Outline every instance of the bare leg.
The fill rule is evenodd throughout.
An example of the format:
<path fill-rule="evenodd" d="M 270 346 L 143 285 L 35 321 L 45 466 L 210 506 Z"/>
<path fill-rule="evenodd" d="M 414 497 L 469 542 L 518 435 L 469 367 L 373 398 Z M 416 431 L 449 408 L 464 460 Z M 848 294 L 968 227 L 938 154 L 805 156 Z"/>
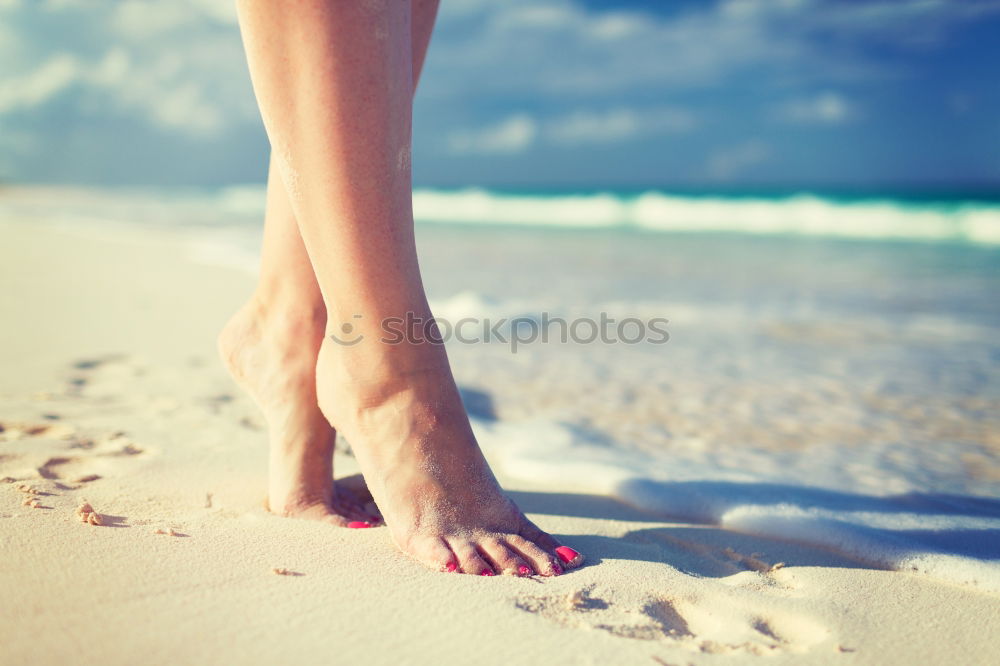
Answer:
<path fill-rule="evenodd" d="M 326 309 L 288 198 L 273 158 L 269 166 L 267 204 L 259 283 L 253 297 L 232 318 L 219 337 L 220 352 L 236 381 L 252 395 L 268 421 L 271 443 L 270 450 L 268 508 L 282 515 L 324 520 L 339 525 L 374 520 L 351 494 L 334 487 L 332 476 L 332 457 L 336 433 L 318 407 L 316 396 L 315 365 L 326 322 Z M 433 28 L 438 0 L 413 0 L 413 79 L 415 87 Z"/>
<path fill-rule="evenodd" d="M 434 568 L 472 573 L 559 573 L 558 557 L 572 567 L 583 559 L 535 527 L 502 493 L 474 440 L 442 347 L 419 340 L 393 345 L 380 342 L 387 318 L 431 317 L 421 282 L 413 236 L 409 155 L 413 81 L 411 5 L 391 0 L 343 3 L 309 0 L 292 5 L 261 0 L 239 0 L 240 22 L 257 99 L 328 313 L 327 332 L 343 336 L 342 324 L 353 324 L 352 337 L 365 336 L 360 344 L 344 346 L 324 338 L 317 363 L 317 397 L 324 414 L 351 442 L 367 481 L 400 549 Z"/>

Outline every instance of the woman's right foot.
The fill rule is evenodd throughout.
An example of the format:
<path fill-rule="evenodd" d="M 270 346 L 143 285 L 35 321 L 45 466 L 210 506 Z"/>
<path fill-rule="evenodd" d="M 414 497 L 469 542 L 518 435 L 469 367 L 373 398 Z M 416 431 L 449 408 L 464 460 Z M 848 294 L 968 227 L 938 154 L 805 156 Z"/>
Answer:
<path fill-rule="evenodd" d="M 432 569 L 480 575 L 557 575 L 582 563 L 583 557 L 534 526 L 503 492 L 477 445 L 442 348 L 428 345 L 388 347 L 375 339 L 355 346 L 346 346 L 325 338 L 320 351 L 317 368 L 319 402 L 326 416 L 349 440 L 369 488 L 399 548 Z"/>
<path fill-rule="evenodd" d="M 315 363 L 325 324 L 324 307 L 277 308 L 252 299 L 232 317 L 219 335 L 218 346 L 222 358 L 236 382 L 252 396 L 267 421 L 270 437 L 268 509 L 278 515 L 318 520 L 340 526 L 367 527 L 379 521 L 377 516 L 363 506 L 362 501 L 348 491 L 336 487 L 333 482 L 332 458 L 336 433 L 318 408 L 316 396 Z"/>

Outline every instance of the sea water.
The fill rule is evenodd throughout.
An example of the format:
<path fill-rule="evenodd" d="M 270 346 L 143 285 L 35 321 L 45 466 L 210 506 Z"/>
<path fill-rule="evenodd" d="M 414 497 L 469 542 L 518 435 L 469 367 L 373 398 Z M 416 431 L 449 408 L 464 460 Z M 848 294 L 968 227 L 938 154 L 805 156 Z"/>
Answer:
<path fill-rule="evenodd" d="M 506 476 L 549 491 L 610 495 L 665 519 L 717 525 L 730 530 L 823 546 L 873 566 L 910 571 L 998 592 L 1000 584 L 1000 200 L 982 196 L 836 196 L 811 193 L 752 194 L 589 191 L 553 193 L 418 189 L 414 197 L 420 258 L 426 284 L 478 437 L 489 458 Z M 65 192 L 60 196 L 0 195 L 2 218 L 56 219 L 71 225 L 123 222 L 175 229 L 189 239 L 192 259 L 255 271 L 264 190 L 249 186 L 218 191 Z M 604 339 L 589 340 L 593 322 L 635 320 L 625 341 L 613 323 Z M 632 341 L 640 324 L 663 320 L 668 339 Z M 461 340 L 453 329 L 465 319 Z"/>

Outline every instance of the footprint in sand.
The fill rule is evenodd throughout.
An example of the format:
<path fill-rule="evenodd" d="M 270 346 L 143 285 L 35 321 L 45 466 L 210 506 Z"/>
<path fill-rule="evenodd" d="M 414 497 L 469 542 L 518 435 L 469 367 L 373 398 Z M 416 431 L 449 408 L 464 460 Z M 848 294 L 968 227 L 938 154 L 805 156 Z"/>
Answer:
<path fill-rule="evenodd" d="M 563 595 L 537 596 L 521 596 L 514 604 L 522 610 L 539 615 L 566 627 L 603 631 L 619 638 L 661 642 L 693 652 L 715 654 L 767 655 L 805 652 L 828 637 L 830 632 L 812 619 L 772 610 L 750 610 L 749 604 L 730 603 L 720 595 L 714 599 L 672 598 L 652 595 L 636 604 L 619 604 L 601 598 L 595 591 L 596 586 L 588 586 Z"/>
<path fill-rule="evenodd" d="M 719 530 L 699 528 L 657 528 L 632 531 L 621 539 L 642 549 L 635 553 L 650 562 L 674 562 L 676 575 L 658 586 L 631 585 L 603 590 L 596 584 L 557 594 L 520 597 L 514 601 L 518 608 L 544 617 L 562 626 L 589 631 L 602 631 L 618 638 L 647 641 L 692 653 L 738 655 L 748 657 L 801 653 L 835 647 L 832 632 L 813 616 L 789 610 L 800 606 L 789 601 L 803 595 L 783 561 L 790 553 L 775 544 Z M 797 564 L 826 562 L 822 553 L 810 554 L 796 548 Z M 755 547 L 770 553 L 753 552 Z"/>
<path fill-rule="evenodd" d="M 117 432 L 90 438 L 82 437 L 75 428 L 55 418 L 46 423 L 0 422 L 0 480 L 22 495 L 21 504 L 30 509 L 58 510 L 65 502 L 64 490 L 71 493 L 118 471 L 121 464 L 116 458 L 139 456 L 144 451 L 124 433 Z M 82 522 L 97 527 L 126 527 L 126 518 L 96 511 L 82 499 L 76 513 Z"/>
<path fill-rule="evenodd" d="M 68 439 L 74 436 L 76 432 L 75 428 L 66 424 L 49 422 L 45 423 L 34 423 L 0 422 L 0 442 L 14 442 L 24 439 L 43 437 L 50 439 Z"/>
<path fill-rule="evenodd" d="M 67 490 L 66 483 L 82 485 L 99 480 L 113 472 L 116 465 L 110 460 L 115 458 L 140 456 L 145 450 L 120 431 L 91 438 L 81 435 L 76 428 L 59 420 L 57 415 L 50 415 L 56 417 L 44 423 L 0 422 L 0 479 L 10 483 L 25 480 L 41 479 L 56 482 L 56 488 Z"/>
<path fill-rule="evenodd" d="M 137 359 L 121 354 L 114 354 L 100 357 L 81 359 L 71 364 L 66 379 L 65 396 L 77 398 L 83 397 L 100 400 L 114 400 L 122 385 L 146 374 L 147 370 L 144 364 Z"/>
<path fill-rule="evenodd" d="M 143 374 L 144 367 L 122 355 L 78 360 L 69 368 L 64 391 L 44 392 L 31 395 L 27 404 L 21 409 L 35 410 L 34 400 L 47 403 L 29 420 L 0 420 L 0 487 L 6 486 L 16 491 L 19 486 L 31 486 L 37 493 L 23 492 L 17 503 L 30 508 L 55 509 L 58 515 L 71 502 L 78 500 L 83 489 L 110 477 L 122 476 L 137 461 L 149 456 L 151 450 L 136 442 L 125 432 L 99 432 L 87 427 L 84 417 L 77 424 L 71 414 L 89 414 L 88 405 L 99 404 L 104 409 L 114 406 L 119 386 Z M 77 512 L 81 520 L 93 526 L 126 527 L 126 518 L 97 511 Z M 3 518 L 24 514 L 7 512 Z M 174 536 L 184 536 L 175 531 Z"/>
<path fill-rule="evenodd" d="M 212 414 L 219 414 L 236 399 L 232 394 L 224 393 L 205 397 L 200 400 Z"/>

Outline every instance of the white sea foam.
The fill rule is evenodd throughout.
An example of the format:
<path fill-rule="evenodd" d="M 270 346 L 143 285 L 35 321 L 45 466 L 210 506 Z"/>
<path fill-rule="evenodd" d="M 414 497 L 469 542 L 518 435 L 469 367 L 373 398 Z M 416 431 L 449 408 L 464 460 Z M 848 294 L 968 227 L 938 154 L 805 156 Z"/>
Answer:
<path fill-rule="evenodd" d="M 619 197 L 608 193 L 550 197 L 527 195 L 499 194 L 476 188 L 458 191 L 416 190 L 413 196 L 414 216 L 419 221 L 466 223 L 486 223 L 557 227 L 613 227 L 624 223 L 630 218 L 630 205 Z"/>
<path fill-rule="evenodd" d="M 687 196 L 651 191 L 635 196 L 607 193 L 544 196 L 520 194 L 505 194 L 472 188 L 457 191 L 417 190 L 414 194 L 414 213 L 417 220 L 469 224 L 506 224 L 527 226 L 594 228 L 629 227 L 672 232 L 727 232 L 835 237 L 880 240 L 956 241 L 991 245 L 1000 244 L 1000 204 L 978 202 L 950 203 L 905 202 L 891 199 L 869 200 L 837 200 L 806 194 L 777 198 Z"/>
<path fill-rule="evenodd" d="M 735 531 L 794 541 L 830 549 L 872 566 L 924 574 L 936 579 L 1000 593 L 1000 500 L 964 494 L 965 489 L 952 480 L 964 477 L 960 461 L 964 453 L 983 453 L 976 446 L 951 445 L 947 454 L 931 455 L 907 445 L 874 444 L 859 452 L 856 448 L 827 446 L 802 452 L 776 452 L 744 447 L 719 452 L 684 446 L 660 456 L 632 450 L 587 435 L 571 425 L 542 421 L 515 423 L 475 420 L 474 429 L 489 458 L 510 477 L 561 492 L 581 492 L 611 496 L 662 518 L 715 525 Z"/>

